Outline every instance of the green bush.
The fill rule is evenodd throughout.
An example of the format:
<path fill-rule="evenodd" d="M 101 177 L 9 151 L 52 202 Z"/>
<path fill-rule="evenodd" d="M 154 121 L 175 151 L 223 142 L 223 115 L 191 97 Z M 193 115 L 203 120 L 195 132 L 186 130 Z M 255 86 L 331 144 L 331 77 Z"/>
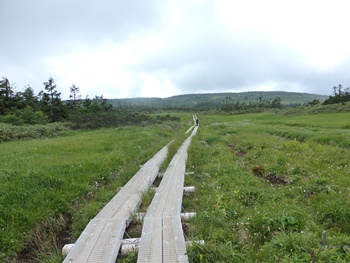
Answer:
<path fill-rule="evenodd" d="M 18 116 L 15 114 L 9 114 L 5 115 L 2 119 L 2 122 L 9 124 L 18 125 L 22 125 L 24 124 L 24 120 L 19 116 Z"/>
<path fill-rule="evenodd" d="M 2 117 L 1 120 L 2 122 L 15 125 L 21 125 L 28 124 L 32 125 L 37 124 L 47 124 L 48 122 L 48 117 L 41 111 L 35 111 L 32 107 L 28 106 L 27 106 L 23 109 L 17 110 Z"/>
<path fill-rule="evenodd" d="M 34 111 L 33 107 L 27 106 L 22 110 L 21 111 L 19 115 L 20 115 L 24 122 L 24 123 L 29 124 L 47 124 L 48 122 L 48 117 L 41 111 Z"/>

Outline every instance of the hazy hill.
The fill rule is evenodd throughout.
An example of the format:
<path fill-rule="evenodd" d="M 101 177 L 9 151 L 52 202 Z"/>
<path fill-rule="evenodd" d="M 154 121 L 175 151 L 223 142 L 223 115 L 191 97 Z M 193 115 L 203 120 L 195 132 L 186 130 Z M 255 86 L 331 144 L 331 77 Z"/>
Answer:
<path fill-rule="evenodd" d="M 189 94 L 174 96 L 166 98 L 138 98 L 116 99 L 110 99 L 109 102 L 114 106 L 124 106 L 162 108 L 215 108 L 221 105 L 226 101 L 228 97 L 235 101 L 239 100 L 241 102 L 256 101 L 261 96 L 263 100 L 272 100 L 277 97 L 283 98 L 282 104 L 287 105 L 302 105 L 312 101 L 318 98 L 321 102 L 328 98 L 329 96 L 314 94 L 290 92 L 243 92 L 241 93 L 216 93 L 194 94 Z"/>

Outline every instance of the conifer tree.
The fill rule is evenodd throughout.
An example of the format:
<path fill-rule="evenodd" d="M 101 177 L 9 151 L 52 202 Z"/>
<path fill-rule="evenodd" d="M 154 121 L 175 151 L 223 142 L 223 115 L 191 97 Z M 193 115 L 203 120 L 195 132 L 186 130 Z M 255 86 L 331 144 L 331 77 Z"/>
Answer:
<path fill-rule="evenodd" d="M 51 122 L 55 122 L 64 117 L 65 117 L 65 111 L 64 106 L 60 97 L 61 93 L 56 90 L 56 85 L 54 80 L 51 76 L 46 83 L 45 81 L 44 83 L 45 91 L 42 91 L 40 95 L 41 95 L 41 102 L 42 110 L 48 115 L 49 119 Z"/>

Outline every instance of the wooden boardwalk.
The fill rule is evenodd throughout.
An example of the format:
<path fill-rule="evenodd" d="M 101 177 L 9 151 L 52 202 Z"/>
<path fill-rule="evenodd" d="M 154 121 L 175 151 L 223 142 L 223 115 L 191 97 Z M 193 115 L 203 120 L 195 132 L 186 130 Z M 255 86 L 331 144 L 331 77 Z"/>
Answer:
<path fill-rule="evenodd" d="M 196 134 L 198 127 L 196 126 L 193 130 L 191 136 L 185 140 L 169 165 L 157 190 L 154 198 L 145 216 L 139 249 L 138 258 L 137 262 L 141 263 L 146 262 L 158 263 L 163 262 L 188 262 L 188 258 L 186 254 L 186 247 L 180 215 L 181 213 L 182 201 L 187 155 L 187 150 L 191 142 L 192 136 Z"/>
<path fill-rule="evenodd" d="M 87 262 L 95 263 L 99 262 L 108 263 L 114 263 L 118 255 L 121 245 L 125 230 L 130 223 L 133 215 L 137 210 L 140 204 L 142 195 L 153 183 L 159 172 L 160 166 L 167 156 L 168 148 L 168 144 L 148 161 L 96 216 L 91 220 L 66 257 L 63 263 L 72 262 L 82 263 Z M 181 212 L 182 199 L 187 152 L 192 136 L 196 134 L 198 126 L 192 126 L 186 133 L 190 132 L 193 129 L 192 133 L 181 146 L 169 165 L 157 190 L 154 198 L 145 216 L 143 229 L 140 244 L 138 262 L 188 262 L 185 243 L 180 216 Z M 193 116 L 195 124 L 196 116 Z"/>
<path fill-rule="evenodd" d="M 114 197 L 89 223 L 79 238 L 76 243 L 63 262 L 75 262 L 79 263 L 88 262 L 101 262 L 105 263 L 109 262 L 114 263 L 118 255 L 124 233 L 126 228 L 130 222 L 132 216 L 138 208 L 141 201 L 141 196 L 153 183 L 158 174 L 160 166 L 167 156 L 168 146 L 167 145 L 146 163 L 142 167 L 132 178 Z"/>

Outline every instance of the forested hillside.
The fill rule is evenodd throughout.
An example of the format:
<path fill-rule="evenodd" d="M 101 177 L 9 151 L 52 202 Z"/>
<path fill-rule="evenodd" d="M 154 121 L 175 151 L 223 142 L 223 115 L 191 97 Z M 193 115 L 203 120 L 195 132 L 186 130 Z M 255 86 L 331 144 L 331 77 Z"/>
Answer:
<path fill-rule="evenodd" d="M 172 108 L 176 109 L 180 108 L 203 109 L 212 109 L 221 107 L 229 101 L 234 102 L 245 103 L 263 101 L 272 101 L 277 98 L 280 98 L 281 104 L 285 106 L 288 105 L 303 105 L 311 102 L 316 99 L 322 102 L 323 101 L 328 98 L 328 96 L 315 94 L 288 92 L 243 92 L 241 93 L 218 93 L 196 94 L 189 94 L 174 96 L 167 98 L 138 98 L 116 99 L 110 99 L 109 102 L 114 106 L 135 107 L 133 106 L 156 108 Z"/>

